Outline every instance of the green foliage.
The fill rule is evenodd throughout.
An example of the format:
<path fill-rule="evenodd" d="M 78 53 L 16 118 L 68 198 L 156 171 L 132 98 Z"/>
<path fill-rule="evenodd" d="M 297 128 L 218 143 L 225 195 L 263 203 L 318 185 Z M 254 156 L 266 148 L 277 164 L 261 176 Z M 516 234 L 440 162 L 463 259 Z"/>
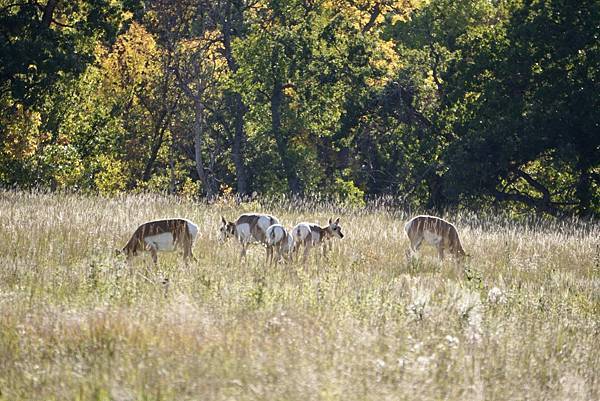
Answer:
<path fill-rule="evenodd" d="M 94 183 L 100 194 L 107 195 L 114 195 L 122 191 L 126 188 L 126 177 L 123 163 L 118 160 L 112 159 L 101 154 L 98 161 L 98 170 L 95 175 L 94 179 Z"/>
<path fill-rule="evenodd" d="M 361 189 L 357 187 L 353 181 L 346 181 L 341 178 L 336 178 L 332 187 L 331 190 L 335 200 L 344 204 L 361 207 L 366 205 L 365 198 L 365 193 Z"/>
<path fill-rule="evenodd" d="M 599 60 L 597 33 L 600 8 L 599 2 L 450 0 L 414 1 L 257 1 L 250 7 L 233 0 L 218 2 L 140 1 L 0 2 L 0 186 L 74 188 L 111 193 L 133 190 L 216 195 L 220 186 L 269 195 L 325 193 L 360 205 L 365 196 L 392 195 L 406 206 L 436 210 L 485 207 L 501 203 L 515 211 L 534 210 L 543 213 L 593 215 L 600 213 Z"/>
<path fill-rule="evenodd" d="M 465 116 L 458 118 L 453 128 L 459 138 L 450 148 L 445 158 L 450 167 L 448 182 L 458 193 L 488 193 L 502 199 L 523 201 L 526 205 L 552 213 L 575 198 L 574 209 L 583 214 L 598 212 L 600 194 L 592 191 L 591 171 L 598 168 L 600 139 L 597 134 L 600 118 L 596 92 L 600 89 L 592 71 L 597 70 L 598 41 L 591 32 L 600 16 L 600 5 L 596 1 L 571 3 L 553 1 L 549 2 L 528 2 L 514 9 L 509 18 L 490 32 L 470 30 L 460 39 L 461 58 L 455 60 L 447 85 L 454 88 L 450 98 L 463 105 Z M 557 165 L 565 173 L 572 173 L 572 179 L 549 182 L 545 179 Z M 529 173 L 533 164 L 542 167 Z M 517 186 L 525 184 L 529 187 L 521 190 Z"/>
<path fill-rule="evenodd" d="M 0 65 L 0 79 L 3 95 L 7 94 L 16 101 L 29 105 L 36 104 L 50 90 L 52 86 L 66 75 L 79 75 L 93 59 L 93 53 L 96 42 L 109 43 L 115 39 L 125 15 L 123 5 L 119 2 L 105 0 L 81 1 L 47 1 L 45 5 L 39 5 L 34 2 L 17 2 L 5 0 L 1 2 L 0 27 L 0 53 L 3 61 Z M 131 6 L 137 2 L 129 1 L 124 6 Z"/>

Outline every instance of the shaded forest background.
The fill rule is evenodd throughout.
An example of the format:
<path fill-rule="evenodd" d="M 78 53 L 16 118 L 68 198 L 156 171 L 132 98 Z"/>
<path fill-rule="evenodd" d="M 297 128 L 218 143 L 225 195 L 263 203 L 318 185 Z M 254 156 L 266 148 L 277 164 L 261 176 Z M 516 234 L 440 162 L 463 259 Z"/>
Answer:
<path fill-rule="evenodd" d="M 413 207 L 429 209 L 500 207 L 556 214 L 600 215 L 600 0 L 538 0 L 346 0 L 0 0 L 0 187 L 73 189 L 111 194 L 126 191 L 156 191 L 211 198 L 224 193 L 308 196 L 317 194 L 360 205 L 366 198 L 387 195 Z"/>

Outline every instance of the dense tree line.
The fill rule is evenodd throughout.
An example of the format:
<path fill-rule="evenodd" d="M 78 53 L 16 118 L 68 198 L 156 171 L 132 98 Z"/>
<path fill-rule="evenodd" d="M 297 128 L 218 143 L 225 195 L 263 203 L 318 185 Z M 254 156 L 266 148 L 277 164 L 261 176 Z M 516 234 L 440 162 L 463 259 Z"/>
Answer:
<path fill-rule="evenodd" d="M 598 215 L 600 211 L 600 24 L 600 0 L 529 0 L 119 0 L 0 0 L 0 183 L 3 187 L 72 188 L 109 194 L 136 189 L 213 197 L 225 192 L 304 195 L 317 193 L 352 202 L 362 202 L 367 196 L 392 195 L 410 205 L 430 209 L 497 205 L 552 214 Z"/>

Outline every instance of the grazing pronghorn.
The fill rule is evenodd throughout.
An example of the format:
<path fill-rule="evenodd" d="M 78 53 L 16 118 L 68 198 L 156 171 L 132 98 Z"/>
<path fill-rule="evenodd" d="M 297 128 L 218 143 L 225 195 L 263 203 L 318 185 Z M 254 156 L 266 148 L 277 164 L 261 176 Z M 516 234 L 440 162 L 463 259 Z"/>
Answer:
<path fill-rule="evenodd" d="M 294 242 L 293 235 L 289 232 L 280 224 L 275 224 L 270 226 L 267 230 L 266 234 L 267 238 L 267 244 L 273 247 L 277 253 L 275 261 L 276 264 L 283 256 L 287 261 L 291 261 L 292 257 L 292 252 L 294 248 Z"/>
<path fill-rule="evenodd" d="M 239 216 L 235 222 L 228 222 L 222 215 L 222 224 L 220 228 L 220 239 L 224 241 L 231 237 L 236 237 L 242 245 L 242 249 L 240 259 L 245 257 L 248 244 L 252 242 L 258 242 L 267 245 L 267 261 L 271 260 L 273 256 L 273 247 L 268 244 L 266 232 L 269 227 L 274 224 L 279 224 L 279 220 L 273 216 L 265 214 L 251 213 L 247 213 Z"/>
<path fill-rule="evenodd" d="M 142 224 L 136 229 L 131 238 L 120 252 L 127 255 L 128 260 L 135 256 L 140 252 L 145 250 L 150 252 L 153 261 L 156 266 L 158 260 L 157 255 L 158 251 L 173 251 L 178 246 L 182 246 L 185 261 L 190 257 L 195 260 L 192 251 L 192 246 L 198 234 L 198 226 L 186 219 L 178 218 L 167 219 L 150 221 Z"/>
<path fill-rule="evenodd" d="M 463 249 L 460 240 L 456 227 L 452 224 L 438 217 L 424 215 L 420 215 L 413 218 L 405 224 L 405 230 L 410 240 L 410 249 L 413 254 L 417 252 L 423 240 L 429 244 L 437 248 L 439 258 L 443 261 L 444 255 L 444 249 L 446 249 L 457 258 L 461 258 L 468 256 Z"/>
<path fill-rule="evenodd" d="M 298 223 L 292 230 L 294 241 L 295 250 L 298 251 L 300 246 L 304 246 L 304 250 L 303 261 L 305 262 L 308 254 L 311 248 L 319 245 L 323 245 L 323 252 L 326 257 L 327 244 L 326 241 L 335 238 L 342 238 L 344 237 L 339 224 L 339 217 L 335 221 L 329 220 L 328 225 L 324 226 L 320 226 L 314 223 Z"/>

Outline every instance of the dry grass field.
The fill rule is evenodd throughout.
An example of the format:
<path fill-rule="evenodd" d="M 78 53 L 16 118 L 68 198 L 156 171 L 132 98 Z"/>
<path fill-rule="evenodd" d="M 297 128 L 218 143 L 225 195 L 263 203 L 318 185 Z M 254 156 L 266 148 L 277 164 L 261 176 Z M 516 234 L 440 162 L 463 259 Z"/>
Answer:
<path fill-rule="evenodd" d="M 473 256 L 462 267 L 449 260 L 439 263 L 432 248 L 425 248 L 420 257 L 409 261 L 405 255 L 409 243 L 402 228 L 408 216 L 401 212 L 377 208 L 338 208 L 334 205 L 270 201 L 268 205 L 221 202 L 211 206 L 173 198 L 145 195 L 110 198 L 0 191 L 0 400 L 600 400 L 600 225 L 587 222 L 512 223 L 500 217 L 478 219 L 472 215 L 446 216 L 457 225 L 466 251 Z M 251 246 L 247 262 L 239 263 L 239 243 L 218 243 L 217 232 L 221 214 L 231 219 L 248 210 L 274 213 L 287 227 L 304 220 L 324 222 L 331 216 L 340 216 L 345 238 L 337 243 L 328 259 L 312 257 L 306 267 L 298 264 L 263 265 L 264 248 Z M 137 260 L 131 267 L 114 254 L 141 221 L 176 216 L 189 218 L 201 227 L 194 251 L 197 260 L 186 267 L 178 253 L 159 254 L 159 267 L 152 267 L 149 258 Z"/>

